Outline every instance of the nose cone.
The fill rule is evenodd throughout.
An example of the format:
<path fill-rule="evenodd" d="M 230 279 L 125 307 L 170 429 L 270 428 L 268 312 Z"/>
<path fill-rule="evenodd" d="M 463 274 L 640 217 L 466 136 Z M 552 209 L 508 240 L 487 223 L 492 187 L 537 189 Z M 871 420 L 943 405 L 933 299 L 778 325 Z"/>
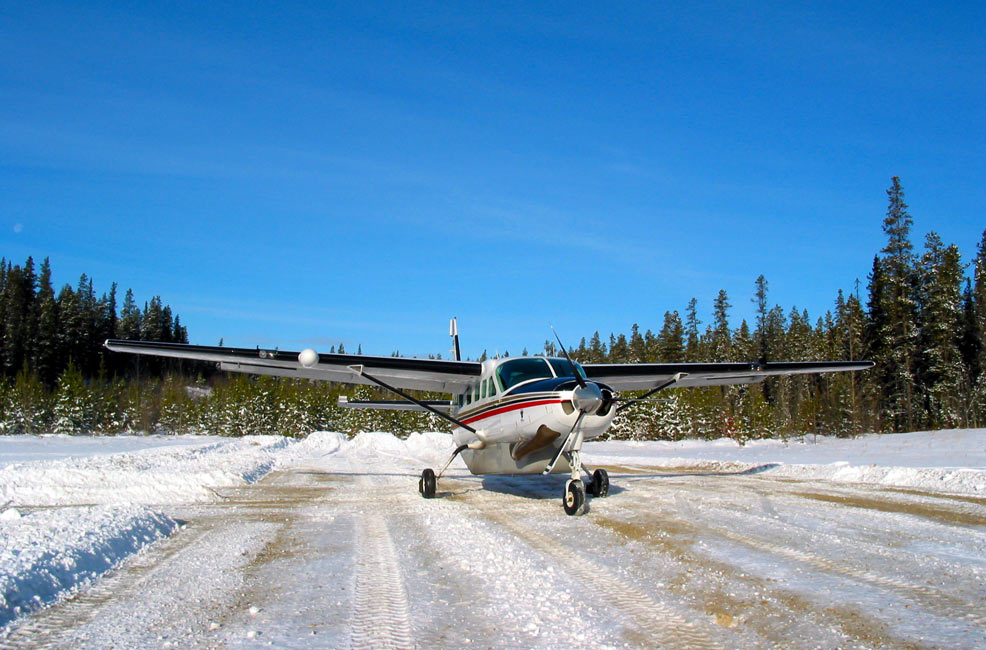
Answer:
<path fill-rule="evenodd" d="M 587 382 L 585 387 L 577 387 L 574 391 L 572 399 L 573 405 L 579 410 L 589 415 L 595 414 L 601 406 L 604 400 L 601 390 L 596 384 Z"/>

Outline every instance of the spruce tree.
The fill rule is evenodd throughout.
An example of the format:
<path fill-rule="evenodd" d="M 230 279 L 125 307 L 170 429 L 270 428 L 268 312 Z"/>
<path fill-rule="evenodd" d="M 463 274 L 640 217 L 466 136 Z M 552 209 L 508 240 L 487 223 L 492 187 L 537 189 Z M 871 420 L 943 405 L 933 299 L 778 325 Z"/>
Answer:
<path fill-rule="evenodd" d="M 697 315 L 697 299 L 693 297 L 689 302 L 686 311 L 685 331 L 687 338 L 685 350 L 685 361 L 691 362 L 698 361 L 700 341 L 699 328 L 702 322 Z"/>
<path fill-rule="evenodd" d="M 664 322 L 657 339 L 658 352 L 656 360 L 661 362 L 674 363 L 683 361 L 685 357 L 684 328 L 677 311 L 666 311 L 664 317 Z"/>
<path fill-rule="evenodd" d="M 50 260 L 46 257 L 42 264 L 38 283 L 37 306 L 37 330 L 33 354 L 32 366 L 42 382 L 50 388 L 54 386 L 57 377 L 61 371 L 64 358 L 61 351 L 61 343 L 59 335 L 59 319 L 57 305 L 51 281 Z"/>
<path fill-rule="evenodd" d="M 933 428 L 958 426 L 964 415 L 959 395 L 966 372 L 962 362 L 960 348 L 963 317 L 961 291 L 963 273 L 958 248 L 953 244 L 946 248 L 937 234 L 932 232 L 927 235 L 924 252 L 919 265 L 920 324 L 918 377 L 924 393 L 928 420 L 927 424 Z"/>
<path fill-rule="evenodd" d="M 972 295 L 974 323 L 972 327 L 977 350 L 976 374 L 974 378 L 974 394 L 975 412 L 980 426 L 986 423 L 986 231 L 984 231 L 982 239 L 979 245 L 974 265 L 974 273 Z"/>
<path fill-rule="evenodd" d="M 628 358 L 631 363 L 638 363 L 648 361 L 646 348 L 643 337 L 640 333 L 639 325 L 635 323 L 632 326 L 628 349 Z"/>
<path fill-rule="evenodd" d="M 713 361 L 728 361 L 732 359 L 731 333 L 728 320 L 728 312 L 731 307 L 725 290 L 720 290 L 714 302 L 713 311 L 712 350 Z"/>
<path fill-rule="evenodd" d="M 134 299 L 134 295 L 132 289 L 128 289 L 125 295 L 124 301 L 118 325 L 118 337 L 125 340 L 139 340 L 141 335 L 141 314 Z"/>
<path fill-rule="evenodd" d="M 754 296 L 751 300 L 756 306 L 756 327 L 755 336 L 757 347 L 756 356 L 759 361 L 763 362 L 768 360 L 768 339 L 767 320 L 769 312 L 767 296 L 768 286 L 765 276 L 761 274 L 757 279 L 755 283 L 756 290 Z"/>
<path fill-rule="evenodd" d="M 875 333 L 881 340 L 881 358 L 873 360 L 881 364 L 883 379 L 883 410 L 893 431 L 912 431 L 917 421 L 916 414 L 915 364 L 917 353 L 917 318 L 915 264 L 913 249 L 909 236 L 912 222 L 898 177 L 893 177 L 891 188 L 887 190 L 888 208 L 883 227 L 888 239 L 881 262 L 884 285 L 882 294 L 877 298 L 887 322 Z"/>
<path fill-rule="evenodd" d="M 34 306 L 36 278 L 34 272 L 33 258 L 29 257 L 25 263 L 24 267 L 7 265 L 3 290 L 0 296 L 0 302 L 3 306 L 2 313 L 2 361 L 4 374 L 9 377 L 18 372 L 31 354 L 31 345 L 33 341 L 35 310 Z"/>

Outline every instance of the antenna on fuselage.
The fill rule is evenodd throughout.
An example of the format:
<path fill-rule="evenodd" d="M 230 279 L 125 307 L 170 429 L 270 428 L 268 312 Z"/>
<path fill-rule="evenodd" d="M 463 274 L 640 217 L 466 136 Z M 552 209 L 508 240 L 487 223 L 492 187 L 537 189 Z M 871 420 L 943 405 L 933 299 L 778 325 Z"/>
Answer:
<path fill-rule="evenodd" d="M 457 318 L 453 317 L 450 322 L 450 335 L 452 339 L 453 345 L 452 351 L 454 355 L 454 359 L 457 361 L 461 361 L 461 356 L 457 323 Z"/>

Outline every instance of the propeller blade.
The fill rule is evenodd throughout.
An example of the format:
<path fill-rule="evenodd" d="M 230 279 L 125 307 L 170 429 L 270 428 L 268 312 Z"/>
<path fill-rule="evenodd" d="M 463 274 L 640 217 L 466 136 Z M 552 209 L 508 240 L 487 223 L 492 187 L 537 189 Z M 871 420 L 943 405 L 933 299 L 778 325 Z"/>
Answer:
<path fill-rule="evenodd" d="M 565 357 L 568 361 L 575 378 L 581 389 L 586 387 L 586 383 L 576 368 L 575 364 L 561 340 L 556 330 L 551 326 L 553 332 Z"/>

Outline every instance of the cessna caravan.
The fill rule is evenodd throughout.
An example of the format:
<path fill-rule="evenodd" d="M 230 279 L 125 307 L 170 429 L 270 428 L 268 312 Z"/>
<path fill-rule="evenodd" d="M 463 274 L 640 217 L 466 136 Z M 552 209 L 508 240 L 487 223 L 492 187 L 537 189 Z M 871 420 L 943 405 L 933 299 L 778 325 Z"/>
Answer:
<path fill-rule="evenodd" d="M 772 376 L 862 370 L 873 366 L 870 361 L 581 364 L 572 359 L 559 338 L 562 357 L 535 356 L 491 359 L 482 362 L 461 360 L 456 319 L 450 325 L 454 359 L 448 360 L 317 353 L 313 348 L 295 352 L 107 339 L 104 347 L 119 352 L 215 362 L 223 371 L 228 371 L 378 386 L 398 396 L 402 400 L 338 400 L 341 407 L 428 411 L 452 423 L 455 451 L 437 474 L 431 467 L 423 470 L 417 487 L 424 498 L 436 496 L 437 480 L 459 454 L 474 475 L 570 473 L 561 499 L 566 514 L 579 515 L 585 511 L 587 492 L 596 497 L 606 497 L 610 485 L 607 473 L 602 467 L 591 472 L 582 463 L 580 453 L 584 442 L 604 435 L 617 413 L 670 388 L 754 384 Z M 445 400 L 423 400 L 409 394 L 407 390 L 436 392 L 452 396 Z M 582 480 L 583 472 L 589 476 L 588 487 Z M 644 394 L 621 397 L 627 391 Z"/>

